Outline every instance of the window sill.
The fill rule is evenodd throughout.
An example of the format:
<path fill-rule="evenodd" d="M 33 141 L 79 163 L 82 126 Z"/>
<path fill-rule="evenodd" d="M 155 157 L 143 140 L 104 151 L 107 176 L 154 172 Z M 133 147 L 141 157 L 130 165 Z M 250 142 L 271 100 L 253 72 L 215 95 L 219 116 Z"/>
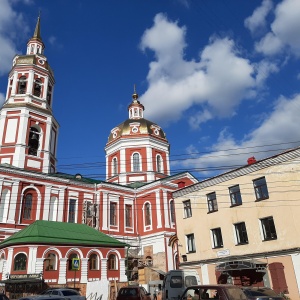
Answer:
<path fill-rule="evenodd" d="M 248 240 L 247 242 L 239 243 L 234 246 L 237 246 L 248 245 L 249 244 Z"/>
<path fill-rule="evenodd" d="M 269 199 L 269 197 L 265 197 L 265 198 L 256 199 L 255 202 L 259 202 L 264 200 Z"/>
<path fill-rule="evenodd" d="M 218 208 L 217 210 L 212 210 L 207 212 L 207 214 L 214 213 L 214 212 L 218 212 Z"/>
<path fill-rule="evenodd" d="M 241 206 L 242 204 L 243 203 L 240 203 L 236 204 L 232 204 L 231 203 L 230 208 L 238 206 Z"/>
<path fill-rule="evenodd" d="M 276 238 L 267 238 L 263 240 L 263 242 L 268 241 L 272 241 L 277 240 L 277 236 Z"/>
<path fill-rule="evenodd" d="M 196 250 L 192 251 L 187 252 L 187 254 L 197 253 L 196 252 Z"/>
<path fill-rule="evenodd" d="M 211 249 L 219 249 L 225 247 L 222 245 L 220 246 L 216 246 Z"/>

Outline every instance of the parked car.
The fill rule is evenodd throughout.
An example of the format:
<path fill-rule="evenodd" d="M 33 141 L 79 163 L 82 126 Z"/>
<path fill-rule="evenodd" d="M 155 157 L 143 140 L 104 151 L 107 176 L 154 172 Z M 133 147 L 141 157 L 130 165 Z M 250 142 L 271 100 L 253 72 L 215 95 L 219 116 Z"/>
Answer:
<path fill-rule="evenodd" d="M 284 298 L 276 293 L 275 291 L 270 288 L 264 287 L 243 287 L 242 289 L 244 292 L 248 300 L 265 300 L 263 299 L 270 300 L 284 300 Z"/>
<path fill-rule="evenodd" d="M 5 294 L 1 293 L 0 294 L 0 300 L 9 300 L 9 299 Z"/>
<path fill-rule="evenodd" d="M 145 288 L 141 286 L 128 286 L 120 288 L 119 292 L 118 292 L 116 300 L 151 300 L 151 294 L 148 292 L 147 292 Z"/>
<path fill-rule="evenodd" d="M 20 300 L 67 300 L 67 298 L 65 297 L 54 296 L 42 295 L 34 295 L 32 296 L 28 296 L 17 299 Z"/>
<path fill-rule="evenodd" d="M 67 298 L 71 300 L 86 300 L 86 297 L 81 295 L 77 290 L 70 288 L 49 288 L 40 294 L 40 296 L 50 296 L 52 300 L 52 297 L 60 297 Z"/>
<path fill-rule="evenodd" d="M 186 288 L 182 295 L 177 300 L 199 300 L 206 299 L 217 300 L 215 299 L 224 300 L 237 300 L 235 299 L 244 300 L 248 300 L 242 289 L 236 286 L 228 284 L 208 284 L 206 285 L 196 285 Z M 171 294 L 167 294 L 163 296 L 162 300 L 169 300 L 174 299 Z"/>

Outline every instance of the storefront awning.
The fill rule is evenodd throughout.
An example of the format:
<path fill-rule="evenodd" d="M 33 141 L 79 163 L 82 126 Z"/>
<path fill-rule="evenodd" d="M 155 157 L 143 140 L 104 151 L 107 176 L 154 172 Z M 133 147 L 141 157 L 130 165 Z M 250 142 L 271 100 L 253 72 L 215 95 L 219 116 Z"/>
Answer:
<path fill-rule="evenodd" d="M 231 260 L 233 261 L 228 261 L 221 263 L 216 266 L 216 271 L 221 271 L 219 272 L 226 271 L 242 270 L 247 269 L 255 269 L 259 271 L 263 271 L 266 270 L 268 264 L 260 261 L 252 260 Z"/>

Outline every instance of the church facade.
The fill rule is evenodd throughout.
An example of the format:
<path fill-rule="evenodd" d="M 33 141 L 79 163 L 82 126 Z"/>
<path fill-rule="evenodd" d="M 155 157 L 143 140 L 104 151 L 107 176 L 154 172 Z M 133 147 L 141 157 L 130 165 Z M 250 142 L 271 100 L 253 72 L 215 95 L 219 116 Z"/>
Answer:
<path fill-rule="evenodd" d="M 170 176 L 169 145 L 164 132 L 160 126 L 144 118 L 144 107 L 140 102 L 135 90 L 128 108 L 128 119 L 113 128 L 109 134 L 108 141 L 105 146 L 106 158 L 106 180 L 98 180 L 87 178 L 79 174 L 71 175 L 57 172 L 56 166 L 57 160 L 56 156 L 59 127 L 52 110 L 54 85 L 55 81 L 53 72 L 44 53 L 45 47 L 40 34 L 40 18 L 39 18 L 32 38 L 28 41 L 26 55 L 15 55 L 9 75 L 5 102 L 0 111 L 0 243 L 37 221 L 51 221 L 87 225 L 129 246 L 125 252 L 115 257 L 115 263 L 109 263 L 108 256 L 95 258 L 99 263 L 91 278 L 87 276 L 78 276 L 86 282 L 105 279 L 118 281 L 137 280 L 143 285 L 154 279 L 159 280 L 161 274 L 178 266 L 178 256 L 175 236 L 176 232 L 174 202 L 171 194 L 178 189 L 196 183 L 196 179 L 188 171 Z M 47 278 L 48 285 L 68 284 L 67 279 L 58 274 L 51 276 L 46 263 L 38 266 L 38 270 L 32 262 L 29 254 L 26 258 L 27 263 L 22 271 L 25 274 L 42 273 L 43 278 Z M 9 259 L 5 250 L 0 248 L 0 279 L 4 280 L 11 274 L 16 274 L 14 267 L 14 260 L 19 253 L 28 253 L 19 246 Z M 67 256 L 58 257 L 57 268 Z M 48 248 L 56 248 L 55 239 Z M 105 250 L 108 255 L 114 248 Z"/>

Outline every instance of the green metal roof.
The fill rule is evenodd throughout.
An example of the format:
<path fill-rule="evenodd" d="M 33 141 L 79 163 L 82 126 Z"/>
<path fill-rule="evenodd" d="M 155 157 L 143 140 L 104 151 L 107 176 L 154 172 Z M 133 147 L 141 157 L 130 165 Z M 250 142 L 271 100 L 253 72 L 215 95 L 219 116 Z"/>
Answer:
<path fill-rule="evenodd" d="M 103 246 L 120 247 L 124 247 L 129 245 L 98 231 L 84 224 L 80 224 L 40 220 L 33 223 L 0 243 L 0 249 L 9 246 L 20 244 L 48 244 L 61 245 L 84 246 L 95 246 L 99 247 Z"/>

